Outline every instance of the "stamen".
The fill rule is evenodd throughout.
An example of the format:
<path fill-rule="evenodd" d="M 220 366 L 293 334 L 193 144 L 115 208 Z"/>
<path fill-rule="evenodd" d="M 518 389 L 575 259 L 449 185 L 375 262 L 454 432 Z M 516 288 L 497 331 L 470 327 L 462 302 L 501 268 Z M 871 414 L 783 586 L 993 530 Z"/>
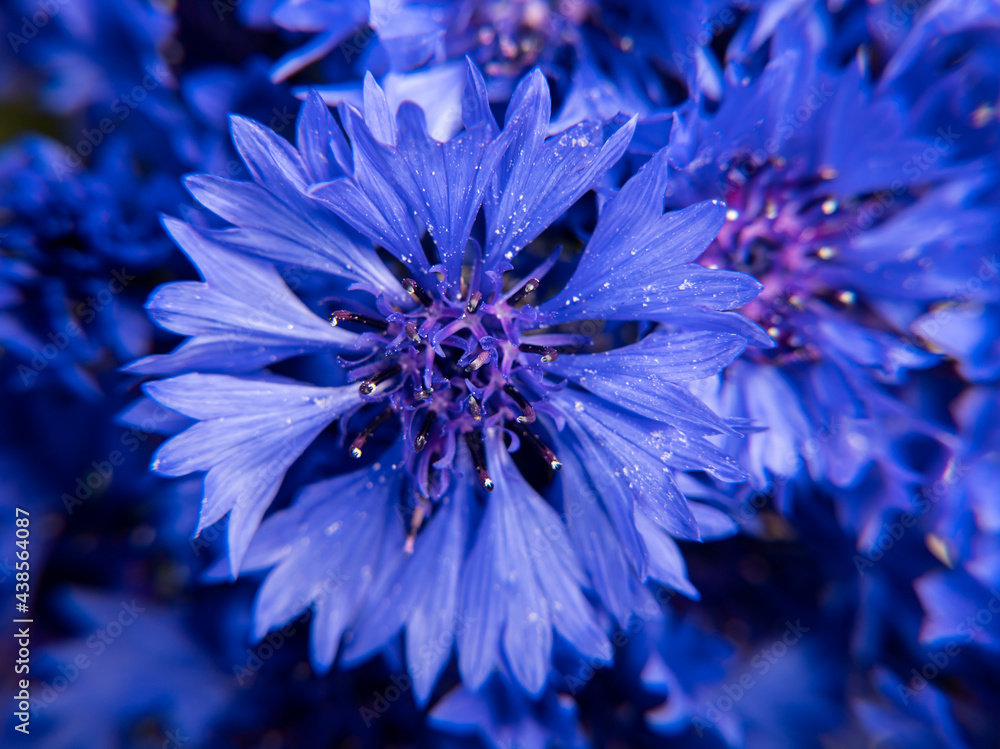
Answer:
<path fill-rule="evenodd" d="M 475 470 L 482 486 L 487 492 L 492 492 L 494 488 L 494 484 L 489 475 L 487 470 L 482 439 L 479 432 L 467 432 L 465 435 L 466 442 L 470 452 Z"/>
<path fill-rule="evenodd" d="M 525 441 L 530 442 L 541 454 L 543 458 L 555 472 L 561 470 L 562 464 L 554 453 L 549 447 L 545 445 L 537 435 L 530 431 L 521 423 L 513 422 L 509 424 L 515 433 Z"/>
<path fill-rule="evenodd" d="M 465 372 L 470 373 L 476 371 L 486 364 L 490 358 L 490 352 L 486 351 L 482 351 L 468 366 L 465 367 Z"/>
<path fill-rule="evenodd" d="M 542 363 L 550 363 L 556 361 L 559 355 L 557 349 L 550 347 L 540 346 L 532 344 L 520 344 L 519 349 L 523 353 L 542 354 Z"/>
<path fill-rule="evenodd" d="M 408 278 L 404 278 L 401 283 L 405 291 L 413 297 L 424 306 L 428 307 L 432 305 L 433 300 L 421 286 L 415 280 Z"/>
<path fill-rule="evenodd" d="M 422 451 L 427 443 L 429 434 L 436 420 L 437 416 L 435 411 L 429 409 L 420 430 L 414 442 L 413 448 L 417 452 Z"/>
<path fill-rule="evenodd" d="M 426 515 L 428 504 L 427 500 L 422 495 L 412 515 L 409 529 L 403 549 L 404 553 L 408 556 L 414 553 L 415 539 Z"/>
<path fill-rule="evenodd" d="M 360 394 L 365 395 L 371 395 L 380 383 L 400 373 L 402 369 L 398 364 L 389 367 L 363 381 L 360 385 L 359 390 Z"/>
<path fill-rule="evenodd" d="M 470 412 L 475 421 L 480 421 L 482 418 L 482 408 L 478 400 L 474 395 L 470 395 L 468 400 Z"/>
<path fill-rule="evenodd" d="M 416 322 L 411 321 L 404 324 L 404 332 L 409 339 L 415 343 L 420 343 L 421 339 L 418 332 L 418 326 Z"/>
<path fill-rule="evenodd" d="M 535 413 L 531 404 L 511 385 L 505 385 L 503 389 L 517 404 L 523 412 L 522 416 L 517 417 L 517 421 L 523 424 L 535 422 Z"/>
<path fill-rule="evenodd" d="M 466 309 L 467 313 L 473 314 L 477 311 L 482 299 L 482 293 L 478 290 L 471 293 Z"/>
<path fill-rule="evenodd" d="M 381 412 L 356 436 L 351 445 L 351 454 L 356 460 L 362 457 L 362 448 L 370 437 L 374 434 L 376 430 L 392 416 L 393 412 L 392 407 L 387 407 Z"/>
<path fill-rule="evenodd" d="M 529 278 L 522 287 L 508 297 L 506 301 L 508 305 L 512 306 L 516 304 L 529 294 L 535 291 L 539 285 L 539 280 L 535 278 Z"/>
<path fill-rule="evenodd" d="M 350 322 L 365 325 L 383 331 L 388 330 L 388 323 L 382 320 L 344 310 L 338 310 L 329 315 L 328 320 L 332 326 L 337 326 L 338 322 Z"/>

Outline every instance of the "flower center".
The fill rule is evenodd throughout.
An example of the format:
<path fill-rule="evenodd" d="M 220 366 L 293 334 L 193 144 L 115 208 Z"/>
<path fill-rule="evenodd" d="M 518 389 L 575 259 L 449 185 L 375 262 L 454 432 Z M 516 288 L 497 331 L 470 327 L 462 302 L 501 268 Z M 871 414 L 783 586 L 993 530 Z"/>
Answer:
<path fill-rule="evenodd" d="M 490 50 L 490 59 L 485 62 L 485 71 L 492 76 L 513 76 L 537 63 L 542 53 L 558 44 L 566 26 L 579 26 L 591 11 L 590 0 L 506 0 L 502 2 L 476 3 L 470 21 L 471 27 L 476 29 L 476 43 L 479 48 Z"/>
<path fill-rule="evenodd" d="M 791 360 L 815 361 L 820 358 L 819 350 L 804 336 L 805 314 L 816 302 L 845 310 L 855 304 L 855 292 L 832 285 L 828 272 L 846 237 L 845 229 L 857 212 L 846 209 L 831 197 L 811 197 L 809 191 L 789 182 L 782 173 L 783 164 L 770 162 L 747 178 L 747 168 L 730 170 L 725 197 L 728 207 L 725 224 L 699 262 L 710 268 L 724 268 L 754 275 L 764 286 L 762 294 L 741 309 L 741 313 L 760 324 L 778 344 L 771 350 L 755 349 L 749 354 L 759 359 L 781 364 Z"/>
<path fill-rule="evenodd" d="M 514 434 L 521 443 L 535 449 L 554 471 L 562 467 L 553 451 L 529 428 L 536 419 L 535 404 L 552 384 L 544 382 L 544 365 L 557 359 L 560 351 L 575 350 L 591 341 L 586 336 L 570 334 L 538 334 L 522 339 L 522 331 L 540 326 L 538 313 L 524 302 L 538 290 L 539 280 L 533 276 L 504 292 L 501 275 L 490 274 L 481 288 L 478 267 L 456 295 L 433 290 L 408 277 L 400 283 L 416 304 L 408 312 L 391 307 L 380 297 L 378 301 L 379 317 L 339 309 L 328 316 L 332 325 L 353 324 L 369 329 L 362 337 L 375 346 L 375 352 L 350 366 L 349 380 L 358 383 L 359 392 L 366 404 L 383 406 L 351 443 L 351 455 L 360 459 L 364 446 L 380 426 L 397 414 L 408 456 L 422 464 L 416 474 L 430 476 L 436 468 L 447 468 L 454 455 L 458 438 L 466 441 L 479 481 L 487 492 L 494 488 L 485 463 L 483 429 L 499 424 Z M 434 480 L 427 479 L 427 493 L 434 497 Z"/>

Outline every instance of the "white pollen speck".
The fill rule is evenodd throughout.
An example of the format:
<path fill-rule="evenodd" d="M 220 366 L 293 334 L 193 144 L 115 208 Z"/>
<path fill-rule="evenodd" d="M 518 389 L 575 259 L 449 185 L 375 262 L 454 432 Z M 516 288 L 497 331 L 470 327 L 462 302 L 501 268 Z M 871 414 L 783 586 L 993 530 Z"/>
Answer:
<path fill-rule="evenodd" d="M 691 288 L 695 285 L 686 279 L 678 287 L 679 290 L 686 290 Z"/>
<path fill-rule="evenodd" d="M 582 401 L 576 401 L 574 407 L 577 412 L 582 412 L 586 409 Z"/>
<path fill-rule="evenodd" d="M 328 536 L 332 535 L 339 529 L 341 525 L 341 521 L 336 521 L 324 529 L 324 534 Z"/>

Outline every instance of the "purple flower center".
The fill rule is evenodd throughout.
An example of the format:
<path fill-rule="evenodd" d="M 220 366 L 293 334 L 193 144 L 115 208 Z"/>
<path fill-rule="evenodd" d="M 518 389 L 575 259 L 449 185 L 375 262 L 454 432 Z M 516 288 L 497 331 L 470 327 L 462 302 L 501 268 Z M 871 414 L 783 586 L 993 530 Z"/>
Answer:
<path fill-rule="evenodd" d="M 485 73 L 495 77 L 516 75 L 536 63 L 544 52 L 567 41 L 566 29 L 581 25 L 591 12 L 593 4 L 588 0 L 507 0 L 500 2 L 473 2 L 468 22 L 470 28 L 475 30 L 475 45 L 484 61 Z M 488 54 L 482 55 L 484 49 Z"/>
<path fill-rule="evenodd" d="M 457 438 L 466 440 L 481 485 L 490 492 L 494 485 L 487 471 L 483 445 L 483 430 L 499 424 L 536 449 L 553 470 L 560 470 L 561 462 L 529 427 L 536 419 L 535 404 L 552 384 L 543 381 L 543 365 L 556 360 L 560 351 L 574 350 L 591 342 L 584 335 L 548 333 L 522 338 L 522 331 L 540 327 L 541 317 L 527 302 L 539 288 L 539 278 L 554 265 L 556 254 L 532 276 L 504 291 L 501 273 L 482 274 L 478 264 L 456 292 L 449 293 L 442 284 L 435 290 L 408 277 L 400 283 L 416 304 L 408 311 L 391 307 L 380 297 L 378 318 L 338 309 L 329 316 L 331 324 L 356 324 L 370 329 L 362 338 L 375 346 L 375 353 L 354 364 L 349 375 L 366 403 L 385 406 L 351 442 L 351 455 L 360 459 L 366 441 L 395 414 L 399 417 L 408 455 L 419 462 L 415 475 L 428 477 L 434 469 L 447 467 L 455 453 Z M 434 482 L 428 479 L 427 494 L 435 496 Z"/>
<path fill-rule="evenodd" d="M 815 197 L 817 193 L 787 179 L 781 164 L 768 163 L 748 179 L 738 168 L 731 171 L 725 198 L 728 207 L 725 224 L 700 261 L 706 267 L 731 269 L 752 275 L 765 286 L 760 295 L 739 310 L 764 328 L 778 344 L 773 350 L 756 349 L 749 352 L 754 358 L 779 364 L 795 361 L 817 361 L 820 357 L 819 350 L 808 341 L 804 311 L 814 311 L 817 303 L 840 309 L 852 308 L 856 301 L 855 293 L 849 289 L 837 288 L 829 272 L 847 235 L 846 228 L 858 216 L 857 205 L 843 206 L 830 196 Z"/>

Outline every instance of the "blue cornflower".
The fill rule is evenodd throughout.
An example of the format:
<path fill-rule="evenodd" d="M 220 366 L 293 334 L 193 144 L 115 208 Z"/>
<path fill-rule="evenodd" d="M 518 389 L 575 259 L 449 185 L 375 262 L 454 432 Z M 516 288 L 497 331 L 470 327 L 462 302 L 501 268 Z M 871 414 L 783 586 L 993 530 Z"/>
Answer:
<path fill-rule="evenodd" d="M 307 44 L 288 53 L 274 65 L 273 76 L 276 81 L 284 80 L 326 56 L 342 45 L 347 63 L 361 58 L 378 60 L 392 70 L 402 72 L 471 55 L 482 65 L 488 77 L 515 81 L 544 57 L 551 58 L 557 49 L 579 37 L 576 29 L 598 6 L 593 0 L 551 3 L 546 0 L 516 0 L 512 2 L 450 0 L 444 3 L 407 0 L 403 2 L 348 2 L 344 0 L 265 0 L 243 15 L 246 23 L 258 26 L 267 25 L 263 18 L 269 9 L 269 22 L 285 30 L 315 34 Z"/>
<path fill-rule="evenodd" d="M 484 72 L 491 100 L 505 103 L 519 80 L 535 65 L 554 83 L 563 111 L 552 124 L 552 133 L 584 119 L 607 119 L 620 111 L 646 119 L 669 119 L 669 111 L 688 95 L 717 97 L 721 86 L 721 64 L 712 48 L 713 41 L 727 36 L 746 14 L 757 28 L 750 41 L 758 45 L 780 19 L 784 9 L 760 10 L 761 3 L 749 0 L 700 0 L 696 2 L 567 0 L 470 0 L 383 2 L 347 2 L 343 0 L 261 0 L 240 8 L 244 23 L 262 29 L 278 28 L 312 35 L 307 43 L 286 53 L 273 67 L 273 78 L 279 82 L 322 60 L 324 85 L 317 88 L 329 102 L 354 101 L 361 94 L 350 80 L 360 65 L 377 73 L 391 102 L 413 98 L 428 114 L 451 108 L 451 93 L 461 89 L 463 56 L 469 56 Z M 636 144 L 646 153 L 663 146 L 662 138 L 646 143 L 641 136 Z"/>
<path fill-rule="evenodd" d="M 406 627 L 408 662 L 418 700 L 425 701 L 457 640 L 462 678 L 475 691 L 505 661 L 516 683 L 539 694 L 549 671 L 554 631 L 585 655 L 608 658 L 604 628 L 583 591 L 593 586 L 615 616 L 626 617 L 647 576 L 689 591 L 681 556 L 670 535 L 698 539 L 700 521 L 713 533 L 726 523 L 718 508 L 687 503 L 673 480 L 676 471 L 703 470 L 727 482 L 746 477 L 708 438 L 734 429 L 698 402 L 681 383 L 716 373 L 762 333 L 729 309 L 750 302 L 760 288 L 750 277 L 693 264 L 724 220 L 725 206 L 714 200 L 664 215 L 665 154 L 660 154 L 606 203 L 583 251 L 566 263 L 547 230 L 600 180 L 627 148 L 635 123 L 582 123 L 547 139 L 551 101 L 543 75 L 536 71 L 517 88 L 501 131 L 491 114 L 482 76 L 471 66 L 463 107 L 465 131 L 444 144 L 429 137 L 421 109 L 405 103 L 394 116 L 374 79 L 366 79 L 364 114 L 343 105 L 340 113 L 351 147 L 317 94 L 309 97 L 297 122 L 297 149 L 257 123 L 236 116 L 232 122 L 234 142 L 253 177 L 252 183 L 195 175 L 187 185 L 200 202 L 234 225 L 213 231 L 166 219 L 165 227 L 200 270 L 204 282 L 167 284 L 154 294 L 147 307 L 159 324 L 192 337 L 171 354 L 138 360 L 132 371 L 181 375 L 145 385 L 150 397 L 199 422 L 161 446 L 153 467 L 168 476 L 207 471 L 199 531 L 228 515 L 229 570 L 270 570 L 256 604 L 255 629 L 258 636 L 314 605 L 312 657 L 321 669 L 331 665 L 346 629 L 358 625 L 344 659 L 366 658 Z M 335 421 L 362 467 L 307 486 L 293 504 L 258 526 L 294 461 Z M 306 353 L 323 384 L 305 384 L 267 367 Z M 562 497 L 542 497 L 559 469 Z"/>
<path fill-rule="evenodd" d="M 4 37 L 15 53 L 28 61 L 45 79 L 38 96 L 43 107 L 59 115 L 75 112 L 96 104 L 112 106 L 113 117 L 130 106 L 128 96 L 138 86 L 147 92 L 175 85 L 169 62 L 176 55 L 175 22 L 165 4 L 142 2 L 138 0 L 85 0 L 69 3 L 34 0 L 15 0 L 5 10 L 8 32 Z"/>
<path fill-rule="evenodd" d="M 908 118 L 900 96 L 873 74 L 863 48 L 846 67 L 829 60 L 830 21 L 811 10 L 790 17 L 773 35 L 768 63 L 734 61 L 727 67 L 721 105 L 714 111 L 693 103 L 682 108 L 670 137 L 671 162 L 677 167 L 667 202 L 678 205 L 713 197 L 727 201 L 727 221 L 701 263 L 751 273 L 764 284 L 764 292 L 742 311 L 767 330 L 778 344 L 773 350 L 749 350 L 708 396 L 726 414 L 749 418 L 768 428 L 748 438 L 745 456 L 757 489 L 776 488 L 785 507 L 789 480 L 806 478 L 838 496 L 842 521 L 871 543 L 884 507 L 909 507 L 909 490 L 922 479 L 914 464 L 941 459 L 945 431 L 929 422 L 906 400 L 902 387 L 912 373 L 938 366 L 944 357 L 928 342 L 926 316 L 947 317 L 940 309 L 956 302 L 982 302 L 997 298 L 1000 286 L 981 282 L 996 234 L 988 188 L 995 175 L 955 150 L 957 136 L 945 117 L 934 134 Z M 937 455 L 916 459 L 908 451 L 917 437 L 937 445 Z M 966 333 L 988 335 L 988 324 Z"/>
<path fill-rule="evenodd" d="M 94 395 L 98 376 L 150 350 L 153 330 L 142 315 L 139 301 L 149 288 L 140 276 L 174 253 L 155 218 L 158 211 L 178 207 L 183 197 L 176 185 L 157 174 L 139 175 L 126 141 L 108 141 L 91 170 L 75 167 L 64 146 L 40 136 L 24 136 L 0 150 L 0 311 L 0 338 L 6 353 L 0 361 L 5 387 L 18 392 L 56 379 L 80 393 Z"/>

